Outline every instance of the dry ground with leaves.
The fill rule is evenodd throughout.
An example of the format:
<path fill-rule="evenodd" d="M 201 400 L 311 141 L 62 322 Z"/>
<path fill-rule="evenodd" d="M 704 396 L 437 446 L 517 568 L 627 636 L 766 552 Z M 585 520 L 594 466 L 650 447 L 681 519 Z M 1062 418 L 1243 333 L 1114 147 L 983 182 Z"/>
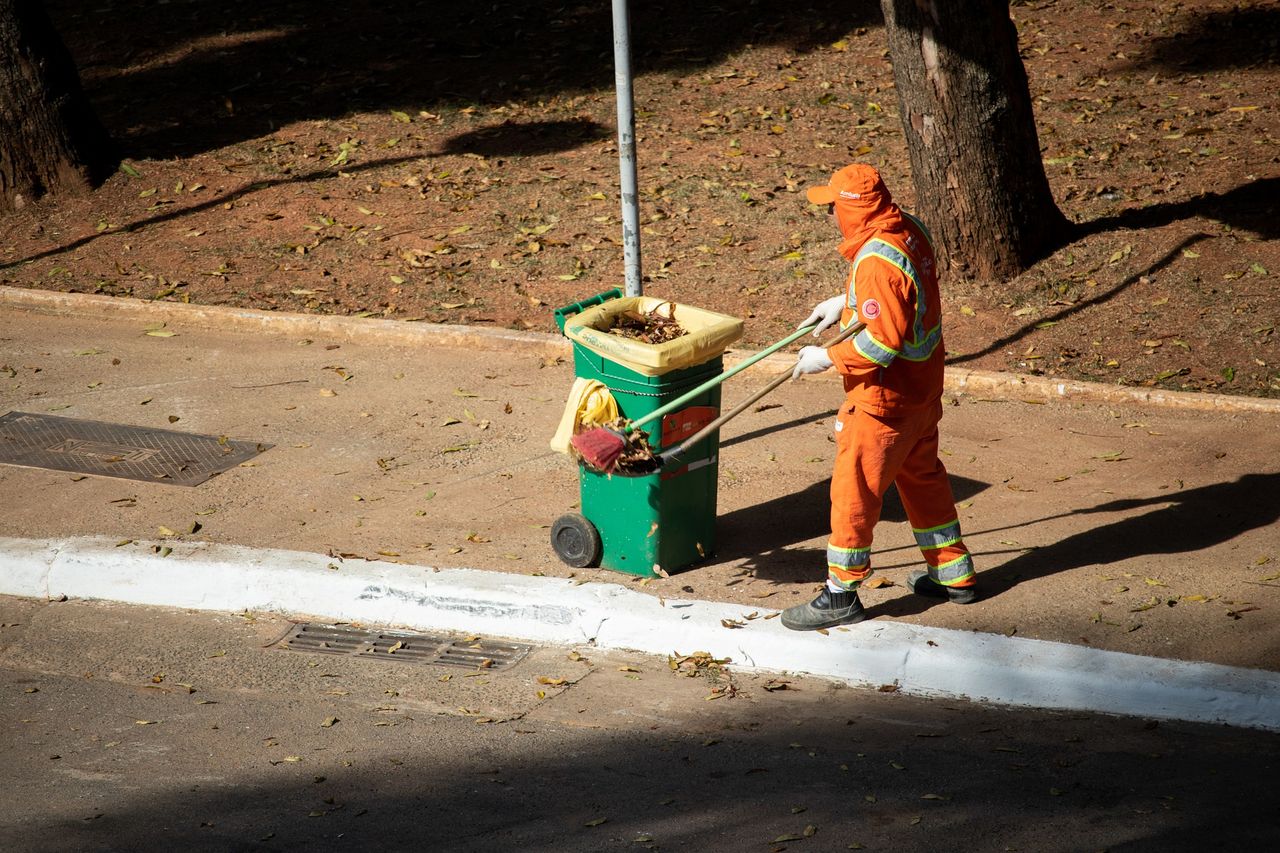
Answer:
<path fill-rule="evenodd" d="M 58 0 L 49 3 L 94 104 L 127 158 L 121 171 L 90 197 L 45 201 L 0 222 L 0 284 L 152 299 L 554 331 L 551 309 L 623 283 L 609 4 L 397 4 L 354 2 L 330 7 L 279 0 L 150 3 L 106 0 L 90 8 Z M 944 281 L 946 342 L 951 364 L 1127 384 L 1280 398 L 1277 218 L 1280 9 L 1268 3 L 1048 0 L 1013 3 L 1049 180 L 1074 229 L 1061 249 L 1012 282 Z M 843 267 L 825 211 L 807 204 L 801 190 L 854 158 L 875 164 L 905 207 L 914 199 L 878 3 L 756 1 L 727 6 L 668 2 L 633 4 L 633 29 L 645 292 L 747 318 L 746 348 L 779 338 L 842 283 Z"/>

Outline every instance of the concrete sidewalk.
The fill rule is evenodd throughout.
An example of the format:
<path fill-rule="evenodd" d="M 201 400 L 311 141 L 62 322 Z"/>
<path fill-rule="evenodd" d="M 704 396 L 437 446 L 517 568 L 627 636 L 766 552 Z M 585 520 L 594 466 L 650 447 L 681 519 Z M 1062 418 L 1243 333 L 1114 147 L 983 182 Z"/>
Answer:
<path fill-rule="evenodd" d="M 199 599 L 163 600 L 184 573 L 182 555 L 213 547 L 218 565 L 235 565 L 225 547 L 316 555 L 336 577 L 373 561 L 397 589 L 414 589 L 453 568 L 511 577 L 567 595 L 583 584 L 634 593 L 640 606 L 671 610 L 683 599 L 734 616 L 711 620 L 727 649 L 763 644 L 793 653 L 766 666 L 800 669 L 871 683 L 897 672 L 902 688 L 928 692 L 928 677 L 866 663 L 870 639 L 939 630 L 975 656 L 975 672 L 995 660 L 1027 682 L 1053 683 L 1028 662 L 1068 660 L 1107 679 L 1084 683 L 1082 695 L 1135 675 L 1117 661 L 1141 655 L 1143 677 L 1182 683 L 1160 659 L 1280 671 L 1280 617 L 1275 576 L 1280 562 L 1280 445 L 1274 401 L 1139 392 L 952 371 L 942 445 L 987 597 L 971 608 L 921 601 L 905 592 L 901 580 L 920 562 L 900 507 L 891 500 L 879 531 L 874 563 L 891 585 L 863 592 L 874 620 L 828 637 L 789 634 L 765 616 L 810 596 L 823 574 L 830 423 L 840 386 L 828 377 L 786 385 L 722 431 L 718 550 L 706 563 L 664 579 L 566 568 L 548 547 L 548 525 L 577 502 L 577 467 L 546 448 L 573 377 L 566 342 L 551 336 L 350 319 L 309 317 L 10 291 L 0 296 L 0 412 L 14 410 L 218 435 L 275 445 L 256 459 L 192 488 L 0 465 L 1 530 L 10 551 L 47 568 L 23 574 L 7 561 L 0 593 L 91 595 L 91 588 L 49 587 L 58 553 L 81 553 L 82 580 L 99 571 L 128 583 L 149 602 L 201 607 Z M 356 619 L 341 594 L 325 603 L 293 581 L 298 604 L 281 593 L 272 608 Z M 723 397 L 730 406 L 782 365 L 774 360 L 727 382 Z M 1230 671 L 1237 695 L 1265 692 L 1271 674 Z M 977 690 L 956 692 L 953 684 L 936 692 L 1052 707 L 1080 707 Z M 1253 704 L 1249 725 L 1278 717 L 1274 708 Z M 208 592 L 203 599 L 220 608 L 232 603 Z M 168 338 L 145 334 L 161 321 Z M 716 626 L 729 617 L 746 627 Z"/>

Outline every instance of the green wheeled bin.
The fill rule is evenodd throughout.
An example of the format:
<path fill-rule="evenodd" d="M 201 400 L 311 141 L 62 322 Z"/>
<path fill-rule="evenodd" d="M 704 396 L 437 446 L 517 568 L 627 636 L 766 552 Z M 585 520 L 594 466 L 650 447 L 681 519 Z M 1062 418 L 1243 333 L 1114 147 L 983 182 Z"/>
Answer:
<path fill-rule="evenodd" d="M 597 566 L 645 577 L 672 573 L 711 556 L 715 550 L 719 441 L 716 432 L 685 455 L 678 467 L 638 477 L 603 474 L 579 463 L 581 512 L 563 515 L 552 525 L 552 547 L 563 561 L 576 567 Z M 741 335 L 741 320 L 687 306 L 673 305 L 674 315 L 690 339 L 676 353 L 636 352 L 652 345 L 591 333 L 591 324 L 609 324 L 608 315 L 628 305 L 644 306 L 662 302 L 651 297 L 625 297 L 616 289 L 556 310 L 557 325 L 573 340 L 575 377 L 601 381 L 612 395 L 623 418 L 634 422 L 722 373 L 724 347 Z M 676 445 L 716 418 L 720 411 L 720 388 L 718 384 L 687 401 L 681 408 L 643 427 L 655 452 Z"/>

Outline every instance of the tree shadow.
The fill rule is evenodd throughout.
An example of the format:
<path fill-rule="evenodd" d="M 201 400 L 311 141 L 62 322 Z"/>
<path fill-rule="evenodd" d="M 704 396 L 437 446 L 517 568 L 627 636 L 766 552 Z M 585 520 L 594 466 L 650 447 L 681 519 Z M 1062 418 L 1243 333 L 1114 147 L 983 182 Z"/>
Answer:
<path fill-rule="evenodd" d="M 0 270 L 19 266 L 80 248 L 99 239 L 135 232 L 181 218 L 190 214 L 221 206 L 265 189 L 281 185 L 300 184 L 335 179 L 340 171 L 334 168 L 284 178 L 255 181 L 225 193 L 219 193 L 202 202 L 174 209 L 149 217 L 132 221 L 107 231 L 97 232 L 72 241 L 64 245 L 44 250 L 26 257 L 0 263 Z M 352 174 L 415 161 L 420 158 L 406 156 L 369 161 L 358 164 L 344 165 L 341 170 L 343 174 Z"/>
<path fill-rule="evenodd" d="M 440 154 L 475 154 L 487 157 L 510 156 L 531 156 L 575 149 L 586 143 L 610 137 L 613 130 L 587 118 L 561 121 L 533 122 L 505 121 L 501 124 L 457 135 L 448 140 Z"/>
<path fill-rule="evenodd" d="M 803 581 L 816 579 L 815 569 L 826 565 L 820 549 L 795 549 L 790 546 L 827 534 L 830 529 L 830 478 L 826 478 L 801 491 L 788 494 L 719 516 L 717 527 L 717 560 L 728 561 L 751 558 L 745 567 L 753 569 L 756 577 L 776 581 Z M 989 488 L 989 484 L 952 474 L 950 478 L 955 499 L 962 502 Z M 881 522 L 905 522 L 907 518 L 895 485 L 885 495 L 881 516 Z"/>
<path fill-rule="evenodd" d="M 1248 182 L 1223 193 L 1205 193 L 1180 202 L 1162 203 L 1124 211 L 1073 226 L 1071 237 L 1064 245 L 1091 235 L 1121 230 L 1139 230 L 1157 228 L 1195 217 L 1207 217 L 1227 223 L 1236 229 L 1253 231 L 1268 239 L 1280 238 L 1280 218 L 1276 216 L 1280 191 L 1280 176 Z M 1186 237 L 1145 270 L 1132 274 L 1111 288 L 1020 327 L 974 352 L 948 356 L 947 364 L 962 364 L 999 351 L 1017 342 L 1046 322 L 1058 322 L 1087 309 L 1107 302 L 1144 277 L 1149 277 L 1179 259 L 1184 249 L 1209 238 L 1210 234 L 1198 233 Z"/>
<path fill-rule="evenodd" d="M 1245 532 L 1275 523 L 1280 517 L 1280 472 L 1246 474 L 1237 480 L 1149 498 L 1116 500 L 1071 513 L 1081 515 L 1109 512 L 1126 512 L 1145 507 L 1156 507 L 1152 511 L 1101 526 L 1091 527 L 1048 545 L 1029 551 L 989 570 L 978 567 L 983 597 L 992 597 L 1020 583 L 1087 566 L 1103 566 L 1134 558 L 1173 554 L 1186 555 L 1227 542 Z M 875 607 L 873 615 L 899 616 L 920 613 L 935 604 L 918 596 L 906 596 Z"/>
<path fill-rule="evenodd" d="M 430 851 L 434 853 L 509 853 L 513 851 L 692 850 L 845 850 L 859 837 L 872 849 L 1044 849 L 1044 838 L 1070 832 L 1075 844 L 1048 849 L 1274 849 L 1280 833 L 1270 814 L 1269 787 L 1258 783 L 1274 759 L 1275 735 L 1180 724 L 1153 726 L 1137 720 L 996 710 L 949 702 L 952 714 L 922 713 L 902 701 L 850 689 L 812 698 L 792 686 L 793 696 L 771 697 L 766 719 L 751 719 L 746 708 L 671 724 L 663 706 L 643 692 L 634 695 L 630 730 L 513 720 L 465 737 L 458 722 L 399 716 L 385 747 L 355 740 L 341 753 L 322 747 L 298 758 L 302 771 L 261 772 L 267 758 L 242 750 L 209 757 L 194 778 L 191 763 L 163 753 L 145 757 L 158 776 L 140 788 L 118 780 L 124 774 L 95 771 L 95 789 L 80 780 L 63 780 L 81 799 L 68 809 L 66 795 L 20 798 L 0 834 L 28 853 L 80 850 L 283 851 Z M 768 842 L 786 834 L 803 845 Z M 814 719 L 821 699 L 827 719 Z M 1019 755 L 994 759 L 997 749 Z"/>
<path fill-rule="evenodd" d="M 1082 300 L 1053 313 L 1029 322 L 974 352 L 947 356 L 947 364 L 953 365 L 975 360 L 1002 350 L 1017 342 L 1047 322 L 1058 322 L 1093 307 L 1106 303 L 1143 278 L 1148 277 L 1178 260 L 1184 250 L 1205 239 L 1209 239 L 1210 235 L 1200 233 L 1184 238 L 1157 261 L 1144 270 L 1130 275 L 1114 286 L 1087 299 Z"/>
<path fill-rule="evenodd" d="M 1280 238 L 1280 223 L 1276 215 L 1280 202 L 1280 177 L 1269 177 L 1248 182 L 1222 193 L 1209 192 L 1178 202 L 1162 203 L 1128 210 L 1077 225 L 1077 238 L 1117 230 L 1155 228 L 1195 217 L 1204 217 L 1222 221 L 1236 229 L 1252 231 L 1268 239 Z"/>
<path fill-rule="evenodd" d="M 306 4 L 284 0 L 227 0 L 221 4 L 103 0 L 91 8 L 64 0 L 56 0 L 49 10 L 80 68 L 85 89 L 102 119 L 130 157 L 159 159 L 188 156 L 266 135 L 297 120 L 347 119 L 362 112 L 401 110 L 411 118 L 420 110 L 506 105 L 514 101 L 552 101 L 614 90 L 612 22 L 609 4 L 495 1 L 483 4 L 358 0 L 342 4 Z M 853 27 L 881 21 L 878 3 L 810 0 L 801 8 L 785 0 L 749 0 L 736 6 L 659 0 L 630 6 L 634 74 L 657 73 L 713 66 L 747 45 L 779 44 L 804 53 L 839 38 Z M 543 107 L 574 114 L 573 103 L 553 102 Z"/>
<path fill-rule="evenodd" d="M 1138 67 L 1159 66 L 1176 73 L 1202 72 L 1280 64 L 1280 7 L 1261 5 L 1260 6 L 1205 12 L 1189 12 L 1182 31 L 1159 41 L 1145 60 L 1133 63 Z"/>

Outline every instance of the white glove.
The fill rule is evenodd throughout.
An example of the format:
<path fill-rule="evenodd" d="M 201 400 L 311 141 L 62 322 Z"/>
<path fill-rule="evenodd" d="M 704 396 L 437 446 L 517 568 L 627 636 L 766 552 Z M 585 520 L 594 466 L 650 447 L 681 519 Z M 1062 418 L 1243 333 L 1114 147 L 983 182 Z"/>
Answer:
<path fill-rule="evenodd" d="M 839 321 L 846 304 L 846 298 L 843 294 L 823 301 L 817 305 L 807 319 L 801 322 L 797 328 L 802 328 L 809 325 L 817 324 L 812 335 L 816 337 L 825 329 Z"/>
<path fill-rule="evenodd" d="M 820 373 L 829 369 L 834 365 L 825 348 L 818 346 L 804 346 L 799 350 L 797 361 L 792 374 L 793 381 L 799 379 L 802 375 Z"/>

